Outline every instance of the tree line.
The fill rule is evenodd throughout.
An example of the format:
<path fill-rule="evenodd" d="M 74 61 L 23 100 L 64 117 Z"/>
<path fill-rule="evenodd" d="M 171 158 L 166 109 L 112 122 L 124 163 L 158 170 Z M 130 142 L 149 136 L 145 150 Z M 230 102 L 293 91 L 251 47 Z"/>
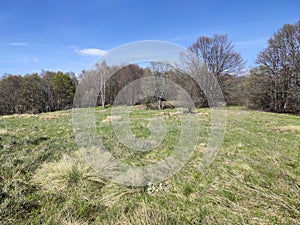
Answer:
<path fill-rule="evenodd" d="M 300 20 L 294 24 L 286 24 L 275 33 L 272 36 L 268 41 L 268 47 L 261 51 L 258 56 L 257 61 L 258 66 L 251 71 L 248 80 L 249 89 L 248 94 L 250 107 L 257 109 L 282 113 L 293 113 L 300 114 Z"/>
<path fill-rule="evenodd" d="M 48 71 L 44 71 L 40 74 L 34 73 L 23 76 L 17 75 L 7 75 L 0 80 L 0 115 L 22 113 L 37 113 L 53 111 L 71 108 L 78 80 L 76 78 L 74 73 L 52 72 Z"/>
<path fill-rule="evenodd" d="M 72 103 L 78 82 L 83 83 L 88 91 L 97 88 L 99 94 L 97 98 L 97 105 L 105 106 L 109 104 L 124 104 L 128 105 L 154 103 L 158 109 L 163 108 L 163 102 L 167 97 L 164 89 L 166 80 L 170 80 L 183 87 L 190 96 L 196 107 L 207 107 L 208 103 L 204 92 L 195 81 L 187 74 L 169 65 L 153 61 L 148 67 L 143 68 L 135 64 L 112 66 L 108 66 L 104 60 L 92 69 L 83 71 L 77 78 L 73 72 L 67 73 L 59 72 L 43 71 L 39 74 L 35 73 L 23 76 L 15 75 L 4 76 L 0 81 L 0 114 L 29 113 L 39 113 L 72 108 Z M 256 61 L 257 65 L 246 74 L 240 75 L 246 65 L 241 55 L 235 51 L 233 43 L 228 39 L 227 35 L 215 35 L 211 37 L 200 36 L 189 48 L 203 63 L 203 65 L 210 74 L 215 76 L 222 90 L 227 105 L 241 105 L 260 110 L 282 113 L 300 113 L 300 20 L 294 24 L 286 24 L 270 37 L 268 41 L 268 46 L 259 53 Z M 155 95 L 138 101 L 134 98 L 140 94 L 142 88 L 139 84 L 139 78 L 155 76 Z M 116 98 L 121 89 L 134 81 L 134 85 L 126 89 L 126 99 L 120 100 L 125 102 L 116 102 Z M 109 73 L 113 75 L 108 79 Z"/>

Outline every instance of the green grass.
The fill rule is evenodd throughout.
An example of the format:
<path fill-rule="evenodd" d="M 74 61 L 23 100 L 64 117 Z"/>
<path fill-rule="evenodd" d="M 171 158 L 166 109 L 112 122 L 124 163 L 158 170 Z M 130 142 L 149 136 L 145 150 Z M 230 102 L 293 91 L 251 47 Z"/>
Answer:
<path fill-rule="evenodd" d="M 180 172 L 170 179 L 157 184 L 138 188 L 123 187 L 112 183 L 98 176 L 86 163 L 78 151 L 73 132 L 71 111 L 65 111 L 35 115 L 0 116 L 0 224 L 175 224 L 300 224 L 300 116 L 250 111 L 237 107 L 227 108 L 227 119 L 226 132 L 222 147 L 214 162 L 204 171 L 199 171 L 198 166 L 208 139 L 210 122 L 209 109 L 196 109 L 200 124 L 199 145 L 191 160 Z M 149 152 L 136 152 L 119 143 L 108 119 L 110 109 L 96 108 L 97 134 L 102 137 L 104 145 L 115 157 L 130 165 L 146 165 L 154 163 L 171 154 L 179 139 L 180 129 L 180 121 L 175 109 L 167 109 L 162 112 L 157 110 L 143 110 L 136 107 L 130 115 L 131 120 L 130 127 L 137 137 L 145 140 L 150 134 L 147 124 L 157 115 L 164 119 L 168 129 L 166 137 L 158 147 Z"/>

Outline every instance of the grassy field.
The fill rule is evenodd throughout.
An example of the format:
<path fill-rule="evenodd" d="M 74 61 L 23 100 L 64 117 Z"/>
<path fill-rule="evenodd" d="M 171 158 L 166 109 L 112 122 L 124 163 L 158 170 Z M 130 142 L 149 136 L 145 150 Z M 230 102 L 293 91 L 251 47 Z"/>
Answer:
<path fill-rule="evenodd" d="M 71 111 L 65 111 L 33 115 L 0 116 L 0 224 L 7 224 L 134 224 L 300 224 L 300 116 L 250 111 L 237 107 L 227 108 L 227 125 L 223 144 L 217 157 L 208 169 L 204 171 L 196 170 L 208 140 L 210 121 L 210 109 L 196 109 L 200 122 L 199 145 L 190 161 L 180 172 L 170 179 L 157 184 L 139 188 L 132 188 L 116 185 L 96 175 L 81 156 L 74 138 Z M 140 138 L 146 138 L 150 135 L 146 125 L 155 116 L 160 116 L 165 119 L 168 129 L 167 136 L 160 146 L 153 151 L 144 153 L 137 153 L 119 144 L 111 127 L 110 109 L 96 108 L 98 134 L 104 141 L 105 146 L 118 158 L 129 164 L 140 165 L 150 164 L 172 153 L 174 146 L 178 140 L 180 122 L 174 108 L 162 111 L 146 110 L 136 107 L 131 114 L 131 129 Z"/>

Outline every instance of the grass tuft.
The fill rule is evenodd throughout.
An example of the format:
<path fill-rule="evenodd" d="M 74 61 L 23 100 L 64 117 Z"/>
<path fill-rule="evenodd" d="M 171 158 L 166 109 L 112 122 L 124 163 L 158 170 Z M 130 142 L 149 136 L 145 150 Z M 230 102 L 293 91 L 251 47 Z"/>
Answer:
<path fill-rule="evenodd" d="M 47 163 L 43 164 L 36 172 L 32 178 L 33 183 L 40 185 L 43 189 L 54 192 L 64 190 L 71 186 L 75 186 L 82 182 L 85 182 L 89 180 L 96 181 L 102 184 L 106 182 L 100 178 L 90 167 L 85 161 L 82 157 L 80 152 L 78 151 L 71 156 L 67 155 L 63 155 L 61 159 L 55 162 Z"/>

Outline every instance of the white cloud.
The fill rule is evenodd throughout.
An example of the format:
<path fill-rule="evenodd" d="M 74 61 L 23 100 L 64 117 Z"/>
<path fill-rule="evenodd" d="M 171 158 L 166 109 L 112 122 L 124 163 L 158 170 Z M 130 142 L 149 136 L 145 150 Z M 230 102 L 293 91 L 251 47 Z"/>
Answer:
<path fill-rule="evenodd" d="M 83 56 L 102 56 L 106 54 L 107 52 L 107 51 L 99 49 L 93 48 L 85 48 L 87 49 L 76 50 L 76 53 Z"/>
<path fill-rule="evenodd" d="M 9 45 L 14 46 L 27 46 L 28 44 L 24 42 L 12 42 L 10 43 L 9 44 Z"/>
<path fill-rule="evenodd" d="M 22 63 L 33 63 L 31 62 L 38 63 L 39 61 L 39 59 L 37 58 L 22 58 L 24 59 L 20 59 Z"/>

